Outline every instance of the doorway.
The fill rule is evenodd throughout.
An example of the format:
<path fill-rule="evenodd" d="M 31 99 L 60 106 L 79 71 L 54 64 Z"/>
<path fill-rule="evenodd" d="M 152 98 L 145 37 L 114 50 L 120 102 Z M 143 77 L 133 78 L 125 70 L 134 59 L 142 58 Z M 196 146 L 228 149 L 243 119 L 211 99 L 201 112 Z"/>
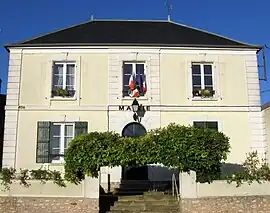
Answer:
<path fill-rule="evenodd" d="M 125 167 L 122 167 L 122 180 L 148 180 L 148 166 L 143 166 L 139 167 L 133 167 L 129 168 Z M 146 135 L 147 132 L 145 128 L 142 124 L 135 122 L 131 122 L 124 127 L 122 131 L 122 136 L 125 137 L 138 137 Z"/>

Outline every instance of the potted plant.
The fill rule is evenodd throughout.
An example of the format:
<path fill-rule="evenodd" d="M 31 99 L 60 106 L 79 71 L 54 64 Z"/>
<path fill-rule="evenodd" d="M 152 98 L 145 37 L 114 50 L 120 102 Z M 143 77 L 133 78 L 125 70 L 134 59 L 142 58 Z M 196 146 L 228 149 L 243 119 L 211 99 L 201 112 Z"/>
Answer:
<path fill-rule="evenodd" d="M 64 97 L 67 97 L 69 94 L 67 90 L 65 89 L 58 88 L 58 90 L 57 88 L 55 92 L 56 96 Z"/>
<path fill-rule="evenodd" d="M 200 92 L 201 96 L 204 97 L 214 97 L 212 96 L 216 93 L 215 92 L 214 90 L 205 89 L 201 89 Z"/>
<path fill-rule="evenodd" d="M 193 92 L 193 96 L 196 97 L 201 97 L 205 98 L 214 97 L 212 96 L 216 93 L 215 92 L 214 90 L 206 89 L 197 89 L 199 90 L 194 90 Z"/>

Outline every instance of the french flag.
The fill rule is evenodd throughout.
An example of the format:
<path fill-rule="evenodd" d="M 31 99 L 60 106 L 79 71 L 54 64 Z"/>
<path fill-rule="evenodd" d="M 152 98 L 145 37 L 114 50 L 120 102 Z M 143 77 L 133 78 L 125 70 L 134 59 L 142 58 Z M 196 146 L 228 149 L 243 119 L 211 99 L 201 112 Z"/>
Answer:
<path fill-rule="evenodd" d="M 142 88 L 142 92 L 145 94 L 147 91 L 147 86 L 145 76 L 145 74 L 142 74 L 141 76 Z"/>
<path fill-rule="evenodd" d="M 138 89 L 134 89 L 136 90 L 133 90 L 131 96 L 132 98 L 137 97 L 139 97 L 140 94 Z"/>
<path fill-rule="evenodd" d="M 129 86 L 130 90 L 134 90 L 135 88 L 134 74 L 133 73 L 130 75 L 129 82 Z"/>

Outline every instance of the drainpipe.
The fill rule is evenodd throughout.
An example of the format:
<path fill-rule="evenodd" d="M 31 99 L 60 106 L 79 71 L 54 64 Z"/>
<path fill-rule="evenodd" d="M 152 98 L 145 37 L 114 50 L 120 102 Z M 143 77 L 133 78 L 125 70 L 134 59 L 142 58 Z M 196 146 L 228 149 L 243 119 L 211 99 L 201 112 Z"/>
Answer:
<path fill-rule="evenodd" d="M 263 64 L 264 65 L 258 65 L 258 68 L 263 67 L 264 71 L 264 73 L 263 78 L 259 78 L 259 80 L 267 81 L 267 75 L 266 62 L 265 51 L 265 47 L 269 49 L 270 49 L 269 46 L 268 48 L 266 44 L 265 46 L 262 47 L 261 50 L 258 51 L 257 54 L 262 50 Z"/>

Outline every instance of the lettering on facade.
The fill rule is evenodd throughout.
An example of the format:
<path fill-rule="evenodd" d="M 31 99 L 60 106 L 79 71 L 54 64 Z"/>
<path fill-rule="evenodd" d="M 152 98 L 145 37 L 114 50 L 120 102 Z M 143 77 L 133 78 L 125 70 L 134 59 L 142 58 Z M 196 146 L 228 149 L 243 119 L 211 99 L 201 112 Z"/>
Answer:
<path fill-rule="evenodd" d="M 119 107 L 119 111 L 132 111 L 132 107 L 130 106 L 126 106 L 120 105 Z M 150 106 L 143 106 L 145 110 L 146 111 L 150 111 Z"/>

